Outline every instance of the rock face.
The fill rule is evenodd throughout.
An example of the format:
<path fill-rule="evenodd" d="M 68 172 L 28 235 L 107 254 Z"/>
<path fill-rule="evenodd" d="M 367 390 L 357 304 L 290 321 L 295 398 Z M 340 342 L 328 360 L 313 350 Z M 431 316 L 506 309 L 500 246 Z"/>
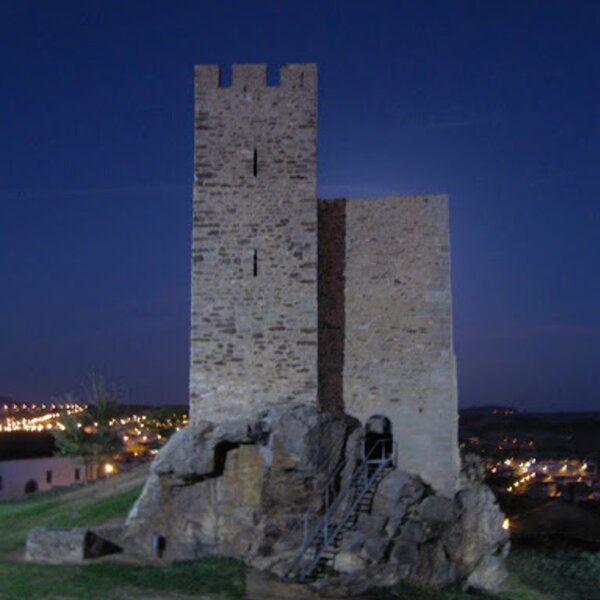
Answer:
<path fill-rule="evenodd" d="M 339 594 L 360 593 L 371 587 L 392 585 L 402 579 L 442 586 L 495 590 L 501 589 L 506 577 L 504 562 L 509 550 L 509 534 L 501 528 L 504 516 L 499 509 L 493 493 L 477 479 L 463 480 L 464 487 L 452 499 L 432 494 L 430 489 L 416 476 L 395 469 L 381 482 L 373 500 L 370 515 L 359 515 L 355 529 L 345 534 L 332 567 L 339 574 L 319 581 L 315 585 L 324 593 Z"/>
<path fill-rule="evenodd" d="M 211 553 L 235 556 L 258 568 L 266 568 L 278 559 L 275 546 L 289 531 L 299 515 L 309 507 L 320 508 L 321 497 L 318 493 L 344 453 L 346 441 L 359 426 L 359 422 L 346 416 L 318 412 L 313 406 L 297 405 L 292 407 L 273 406 L 257 411 L 249 417 L 228 420 L 215 425 L 207 422 L 189 426 L 172 437 L 153 462 L 150 476 L 140 497 L 129 515 L 123 543 L 125 550 L 143 557 L 155 555 L 152 540 L 159 536 L 163 539 L 165 559 L 191 558 Z"/>
<path fill-rule="evenodd" d="M 361 428 L 357 421 L 342 414 L 321 413 L 311 406 L 269 406 L 249 416 L 215 424 L 202 422 L 178 432 L 161 451 L 152 465 L 150 478 L 128 518 L 126 528 L 117 541 L 127 553 L 146 559 L 185 559 L 207 554 L 221 554 L 239 557 L 255 568 L 283 574 L 303 542 L 301 528 L 293 529 L 306 509 L 317 515 L 323 508 L 322 488 L 328 478 L 347 456 L 349 467 L 341 472 L 340 489 L 350 475 L 361 449 Z M 312 584 L 322 593 L 360 593 L 373 586 L 391 585 L 402 578 L 438 585 L 499 589 L 505 577 L 503 563 L 509 549 L 508 534 L 502 528 L 503 517 L 490 490 L 481 483 L 482 471 L 474 459 L 465 461 L 459 491 L 453 499 L 435 494 L 418 476 L 394 469 L 382 479 L 367 509 L 357 515 L 352 527 L 336 540 L 335 553 L 330 563 L 330 576 Z"/>

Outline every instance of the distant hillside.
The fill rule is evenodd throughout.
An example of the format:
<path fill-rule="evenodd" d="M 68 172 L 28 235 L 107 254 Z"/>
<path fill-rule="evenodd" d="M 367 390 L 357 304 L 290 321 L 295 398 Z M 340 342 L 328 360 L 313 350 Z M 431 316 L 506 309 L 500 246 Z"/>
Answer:
<path fill-rule="evenodd" d="M 459 423 L 460 439 L 464 441 L 472 437 L 483 437 L 492 434 L 536 439 L 536 448 L 570 453 L 581 456 L 600 456 L 600 412 L 557 412 L 553 413 L 535 412 L 517 412 L 507 407 L 475 407 L 461 410 Z"/>

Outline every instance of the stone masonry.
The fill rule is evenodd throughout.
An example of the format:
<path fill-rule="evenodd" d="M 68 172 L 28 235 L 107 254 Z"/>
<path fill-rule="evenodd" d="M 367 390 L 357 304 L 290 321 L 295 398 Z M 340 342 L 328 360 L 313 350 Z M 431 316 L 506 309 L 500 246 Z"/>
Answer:
<path fill-rule="evenodd" d="M 196 67 L 196 112 L 190 395 L 191 421 L 217 421 L 233 414 L 246 414 L 257 405 L 293 402 L 320 407 L 322 411 L 349 413 L 365 425 L 371 416 L 386 416 L 398 447 L 398 467 L 419 475 L 439 492 L 452 497 L 458 472 L 456 367 L 453 354 L 447 197 L 438 195 L 363 199 L 316 200 L 316 66 L 308 63 L 282 66 L 278 86 L 267 85 L 265 65 L 233 65 L 231 86 L 220 86 L 218 66 Z"/>
<path fill-rule="evenodd" d="M 452 495 L 458 466 L 456 378 L 452 340 L 447 198 L 443 196 L 387 197 L 374 200 L 352 199 L 345 202 L 344 338 L 343 399 L 345 411 L 365 424 L 371 416 L 381 415 L 390 419 L 401 468 L 419 475 L 441 492 Z"/>
<path fill-rule="evenodd" d="M 231 87 L 219 87 L 219 67 L 202 65 L 196 69 L 196 114 L 193 249 L 190 408 L 192 420 L 218 420 L 233 413 L 246 412 L 253 404 L 293 401 L 315 405 L 317 401 L 317 301 L 316 118 L 316 65 L 284 65 L 279 86 L 266 86 L 266 65 L 234 65 Z"/>

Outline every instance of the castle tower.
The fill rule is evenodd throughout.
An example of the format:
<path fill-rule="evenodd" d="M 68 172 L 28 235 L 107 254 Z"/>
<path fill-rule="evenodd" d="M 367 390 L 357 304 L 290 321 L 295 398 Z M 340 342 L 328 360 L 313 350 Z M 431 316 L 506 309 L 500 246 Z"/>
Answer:
<path fill-rule="evenodd" d="M 397 450 L 397 465 L 404 470 L 418 474 L 439 493 L 449 496 L 454 494 L 459 464 L 456 366 L 453 348 L 448 199 L 444 194 L 361 199 L 355 198 L 319 201 L 319 381 L 320 403 L 323 408 L 340 409 L 360 420 L 365 427 L 367 442 L 378 437 L 392 439 Z"/>
<path fill-rule="evenodd" d="M 309 404 L 317 403 L 317 271 L 316 130 L 317 94 L 316 64 L 295 64 L 281 67 L 279 86 L 267 86 L 265 65 L 233 65 L 231 86 L 221 87 L 219 66 L 198 66 L 195 72 L 195 142 L 190 393 L 191 420 L 216 420 L 243 412 L 253 405 L 294 400 Z"/>

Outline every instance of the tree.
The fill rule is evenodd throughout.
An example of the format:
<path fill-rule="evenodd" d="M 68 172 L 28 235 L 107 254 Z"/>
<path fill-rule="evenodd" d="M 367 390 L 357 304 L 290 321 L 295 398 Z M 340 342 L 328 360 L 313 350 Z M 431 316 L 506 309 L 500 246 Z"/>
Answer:
<path fill-rule="evenodd" d="M 89 479 L 90 468 L 101 461 L 109 459 L 121 450 L 122 446 L 120 435 L 114 427 L 114 420 L 118 414 L 118 408 L 120 396 L 113 388 L 108 388 L 102 378 L 94 377 L 90 379 L 86 394 L 87 406 L 83 412 L 72 414 L 63 413 L 61 420 L 64 429 L 58 429 L 53 432 L 59 455 L 81 459 L 85 467 L 85 482 Z M 72 393 L 68 393 L 55 401 L 66 404 L 79 404 L 77 399 Z"/>
<path fill-rule="evenodd" d="M 160 436 L 164 439 L 168 439 L 172 435 L 178 430 L 186 425 L 186 413 L 180 410 L 175 410 L 163 407 L 149 409 L 145 412 L 146 418 L 145 425 L 147 432 L 152 432 Z"/>

